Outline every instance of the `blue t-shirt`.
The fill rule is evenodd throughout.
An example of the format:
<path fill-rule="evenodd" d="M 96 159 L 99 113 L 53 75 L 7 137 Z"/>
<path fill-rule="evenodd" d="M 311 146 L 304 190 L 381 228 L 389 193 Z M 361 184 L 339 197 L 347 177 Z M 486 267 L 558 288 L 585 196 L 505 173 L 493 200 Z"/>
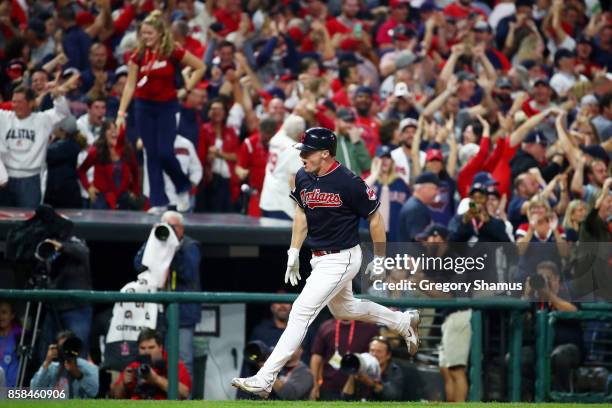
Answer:
<path fill-rule="evenodd" d="M 424 231 L 431 222 L 431 214 L 428 207 L 413 195 L 403 206 L 400 212 L 399 220 L 400 224 L 399 229 L 400 229 L 399 238 L 401 242 L 413 242 L 418 234 Z"/>
<path fill-rule="evenodd" d="M 399 217 L 402 206 L 410 196 L 410 191 L 403 179 L 398 178 L 388 185 L 389 191 L 389 215 L 387 237 L 387 242 L 400 242 L 400 226 Z M 377 182 L 374 186 L 373 186 L 380 200 L 382 196 L 381 192 L 383 187 L 381 183 Z M 367 225 L 362 225 L 362 227 L 367 228 Z"/>
<path fill-rule="evenodd" d="M 368 217 L 376 211 L 380 204 L 374 190 L 368 187 L 363 180 L 337 161 L 326 174 L 319 176 L 308 173 L 302 168 L 297 172 L 295 180 L 295 188 L 290 195 L 304 211 L 307 219 L 308 231 L 305 244 L 313 250 L 341 250 L 351 248 L 360 243 L 358 229 L 360 219 Z"/>
<path fill-rule="evenodd" d="M 4 370 L 6 379 L 6 387 L 16 387 L 19 362 L 17 351 L 18 338 L 20 334 L 20 328 L 13 327 L 7 336 L 0 336 L 0 367 Z"/>
<path fill-rule="evenodd" d="M 450 177 L 445 179 L 442 179 L 438 190 L 439 191 L 438 195 L 439 199 L 432 205 L 428 206 L 430 211 L 433 222 L 447 226 L 455 213 L 455 201 L 454 197 L 456 190 L 456 183 Z"/>

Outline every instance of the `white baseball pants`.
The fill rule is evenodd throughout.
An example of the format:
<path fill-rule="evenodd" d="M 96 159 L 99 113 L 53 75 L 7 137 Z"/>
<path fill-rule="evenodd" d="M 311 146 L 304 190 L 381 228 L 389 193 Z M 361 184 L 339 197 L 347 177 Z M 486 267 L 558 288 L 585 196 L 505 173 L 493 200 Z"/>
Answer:
<path fill-rule="evenodd" d="M 337 253 L 311 258 L 312 271 L 307 280 L 304 288 L 292 306 L 287 326 L 271 354 L 257 375 L 270 384 L 274 382 L 278 373 L 301 344 L 311 323 L 325 306 L 329 306 L 331 312 L 337 320 L 359 320 L 372 323 L 382 324 L 395 331 L 403 316 L 401 312 L 394 311 L 370 301 L 357 299 L 353 296 L 352 287 L 352 280 L 359 272 L 362 260 L 362 249 L 358 246 Z"/>

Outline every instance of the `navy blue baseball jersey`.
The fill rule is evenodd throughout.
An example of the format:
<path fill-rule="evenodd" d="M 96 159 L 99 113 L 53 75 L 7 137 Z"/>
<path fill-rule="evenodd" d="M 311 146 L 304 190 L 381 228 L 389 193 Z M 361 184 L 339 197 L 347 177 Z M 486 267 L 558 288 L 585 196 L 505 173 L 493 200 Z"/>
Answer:
<path fill-rule="evenodd" d="M 368 187 L 363 180 L 337 161 L 326 174 L 319 176 L 305 172 L 303 168 L 298 171 L 295 178 L 295 189 L 291 192 L 291 196 L 304 211 L 307 219 L 308 231 L 305 244 L 313 250 L 339 250 L 351 248 L 360 243 L 358 231 L 360 219 L 368 217 L 376 211 L 380 204 L 374 190 Z"/>

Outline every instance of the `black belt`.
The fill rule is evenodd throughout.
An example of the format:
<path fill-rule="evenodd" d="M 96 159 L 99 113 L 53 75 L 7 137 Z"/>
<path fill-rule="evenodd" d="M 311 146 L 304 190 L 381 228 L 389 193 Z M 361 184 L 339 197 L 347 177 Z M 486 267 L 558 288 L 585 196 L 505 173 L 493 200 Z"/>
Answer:
<path fill-rule="evenodd" d="M 312 250 L 312 253 L 314 257 L 317 257 L 331 254 L 335 254 L 340 252 L 340 250 Z"/>

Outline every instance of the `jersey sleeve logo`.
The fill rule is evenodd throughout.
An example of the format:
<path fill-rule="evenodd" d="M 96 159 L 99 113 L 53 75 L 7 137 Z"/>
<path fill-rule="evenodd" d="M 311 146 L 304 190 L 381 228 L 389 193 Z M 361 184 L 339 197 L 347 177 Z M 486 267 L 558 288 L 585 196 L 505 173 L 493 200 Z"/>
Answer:
<path fill-rule="evenodd" d="M 300 193 L 301 200 L 304 206 L 307 206 L 310 210 L 318 207 L 340 207 L 343 203 L 338 193 L 329 193 L 321 192 L 319 188 L 309 192 L 304 189 Z"/>
<path fill-rule="evenodd" d="M 378 198 L 377 197 L 375 190 L 366 185 L 367 190 L 366 190 L 368 197 L 368 198 L 370 201 L 374 201 Z"/>

